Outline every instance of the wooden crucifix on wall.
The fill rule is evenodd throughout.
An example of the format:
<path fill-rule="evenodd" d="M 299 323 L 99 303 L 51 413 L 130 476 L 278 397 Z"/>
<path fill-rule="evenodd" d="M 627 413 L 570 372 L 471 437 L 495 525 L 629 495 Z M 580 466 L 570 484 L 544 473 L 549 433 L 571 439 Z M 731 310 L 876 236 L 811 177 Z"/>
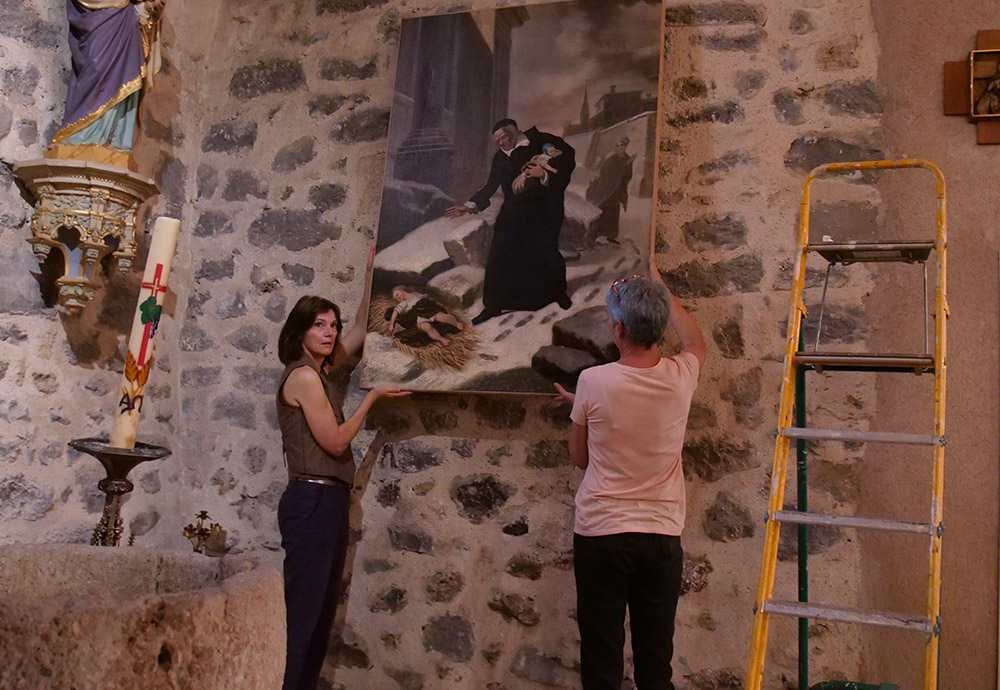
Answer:
<path fill-rule="evenodd" d="M 1000 30 L 984 30 L 977 32 L 977 49 L 971 51 L 967 60 L 946 62 L 944 66 L 944 115 L 963 115 L 977 126 L 977 144 L 1000 144 Z"/>

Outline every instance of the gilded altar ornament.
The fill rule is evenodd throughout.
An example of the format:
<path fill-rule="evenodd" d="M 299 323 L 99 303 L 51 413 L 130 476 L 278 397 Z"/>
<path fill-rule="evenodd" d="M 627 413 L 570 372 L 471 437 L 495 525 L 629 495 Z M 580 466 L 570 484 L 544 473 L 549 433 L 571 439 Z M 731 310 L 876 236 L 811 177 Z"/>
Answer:
<path fill-rule="evenodd" d="M 202 510 L 197 514 L 195 523 L 190 523 L 183 529 L 183 536 L 191 541 L 194 551 L 198 553 L 220 553 L 225 551 L 226 530 L 218 523 L 211 522 L 207 527 L 206 522 L 212 520 L 206 510 Z"/>

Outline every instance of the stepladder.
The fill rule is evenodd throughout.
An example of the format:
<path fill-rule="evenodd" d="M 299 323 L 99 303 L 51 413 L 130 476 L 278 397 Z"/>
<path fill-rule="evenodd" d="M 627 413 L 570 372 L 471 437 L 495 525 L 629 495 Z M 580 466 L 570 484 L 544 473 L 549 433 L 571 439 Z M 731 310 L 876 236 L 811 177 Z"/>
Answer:
<path fill-rule="evenodd" d="M 754 620 L 745 690 L 762 689 L 771 616 L 798 618 L 799 647 L 798 690 L 888 690 L 897 688 L 890 683 L 871 685 L 855 681 L 827 680 L 809 685 L 809 621 L 825 621 L 919 631 L 924 642 L 923 690 L 938 688 L 938 655 L 941 626 L 940 612 L 945 433 L 946 326 L 948 310 L 946 291 L 946 192 L 943 174 L 932 162 L 914 159 L 831 163 L 814 168 L 803 183 L 784 359 L 782 384 L 759 581 L 753 608 Z M 807 531 L 817 524 L 852 530 L 918 534 L 929 540 L 925 611 L 923 615 L 845 607 L 833 602 L 809 601 Z M 808 443 L 851 442 L 862 444 L 898 444 L 930 447 L 932 455 L 931 485 L 926 522 L 818 513 L 808 511 L 807 456 Z M 912 265 L 923 269 L 923 299 L 924 331 L 923 347 L 909 353 L 836 352 L 819 344 L 831 268 L 835 266 L 888 262 Z M 913 240 L 844 241 L 810 237 L 811 186 L 819 177 L 916 168 L 934 174 L 936 194 L 935 230 Z M 806 425 L 806 371 L 827 373 L 854 372 L 864 375 L 889 374 L 933 376 L 933 426 L 924 433 L 844 428 L 814 428 Z M 798 547 L 798 598 L 774 595 L 780 529 L 797 529 Z M 828 264 L 813 343 L 806 343 L 804 327 L 807 311 L 804 295 L 807 258 L 816 254 Z M 784 508 L 787 476 L 793 441 L 796 455 L 797 498 L 795 510 Z M 928 286 L 928 262 L 936 263 L 935 286 Z"/>

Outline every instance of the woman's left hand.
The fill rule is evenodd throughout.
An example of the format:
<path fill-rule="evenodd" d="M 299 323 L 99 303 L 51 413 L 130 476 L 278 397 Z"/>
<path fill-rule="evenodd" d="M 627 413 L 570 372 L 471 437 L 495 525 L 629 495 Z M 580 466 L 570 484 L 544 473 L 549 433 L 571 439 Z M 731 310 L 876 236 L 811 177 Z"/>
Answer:
<path fill-rule="evenodd" d="M 574 403 L 575 399 L 575 394 L 568 391 L 562 386 L 556 382 L 554 386 L 557 391 L 556 397 L 560 398 L 572 404 Z"/>

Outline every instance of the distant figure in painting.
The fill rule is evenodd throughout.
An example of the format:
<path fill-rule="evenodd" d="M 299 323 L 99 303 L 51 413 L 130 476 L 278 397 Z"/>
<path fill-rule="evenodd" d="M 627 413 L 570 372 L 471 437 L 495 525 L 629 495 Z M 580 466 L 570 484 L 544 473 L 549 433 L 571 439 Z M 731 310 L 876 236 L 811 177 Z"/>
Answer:
<path fill-rule="evenodd" d="M 451 341 L 438 330 L 442 325 L 449 329 L 448 333 L 461 332 L 465 326 L 442 305 L 427 295 L 400 285 L 393 288 L 392 295 L 397 304 L 388 316 L 389 320 L 389 332 L 394 335 L 400 330 L 414 329 L 418 330 L 432 340 L 448 346 Z"/>
<path fill-rule="evenodd" d="M 615 148 L 600 161 L 597 172 L 587 190 L 586 196 L 587 200 L 600 208 L 601 214 L 597 223 L 597 236 L 606 238 L 609 242 L 618 244 L 620 212 L 628 210 L 628 186 L 633 176 L 633 163 L 636 157 L 629 155 L 627 148 L 630 142 L 629 137 L 623 136 L 616 140 Z"/>
<path fill-rule="evenodd" d="M 159 24 L 166 0 L 67 0 L 67 11 L 70 28 L 69 39 L 72 62 L 72 75 L 67 94 L 63 124 L 53 137 L 46 157 L 90 160 L 135 169 L 131 154 L 136 135 L 143 93 L 152 87 L 154 77 L 160 68 Z"/>
<path fill-rule="evenodd" d="M 537 310 L 555 301 L 566 310 L 572 305 L 567 293 L 565 261 L 559 251 L 559 237 L 565 217 L 564 196 L 575 166 L 575 150 L 559 137 L 530 128 L 523 133 L 513 119 L 502 119 L 493 127 L 493 137 L 499 149 L 494 156 L 488 181 L 466 204 L 449 208 L 445 215 L 453 218 L 485 210 L 497 189 L 503 189 L 504 200 L 494 225 L 494 234 L 487 260 L 483 296 L 483 311 L 471 321 L 478 325 L 506 311 L 519 310 Z M 552 172 L 531 158 L 543 154 L 547 144 L 561 153 L 546 160 Z M 524 189 L 520 194 L 514 191 L 513 184 L 520 175 L 524 175 Z M 528 184 L 537 179 L 540 184 Z"/>

